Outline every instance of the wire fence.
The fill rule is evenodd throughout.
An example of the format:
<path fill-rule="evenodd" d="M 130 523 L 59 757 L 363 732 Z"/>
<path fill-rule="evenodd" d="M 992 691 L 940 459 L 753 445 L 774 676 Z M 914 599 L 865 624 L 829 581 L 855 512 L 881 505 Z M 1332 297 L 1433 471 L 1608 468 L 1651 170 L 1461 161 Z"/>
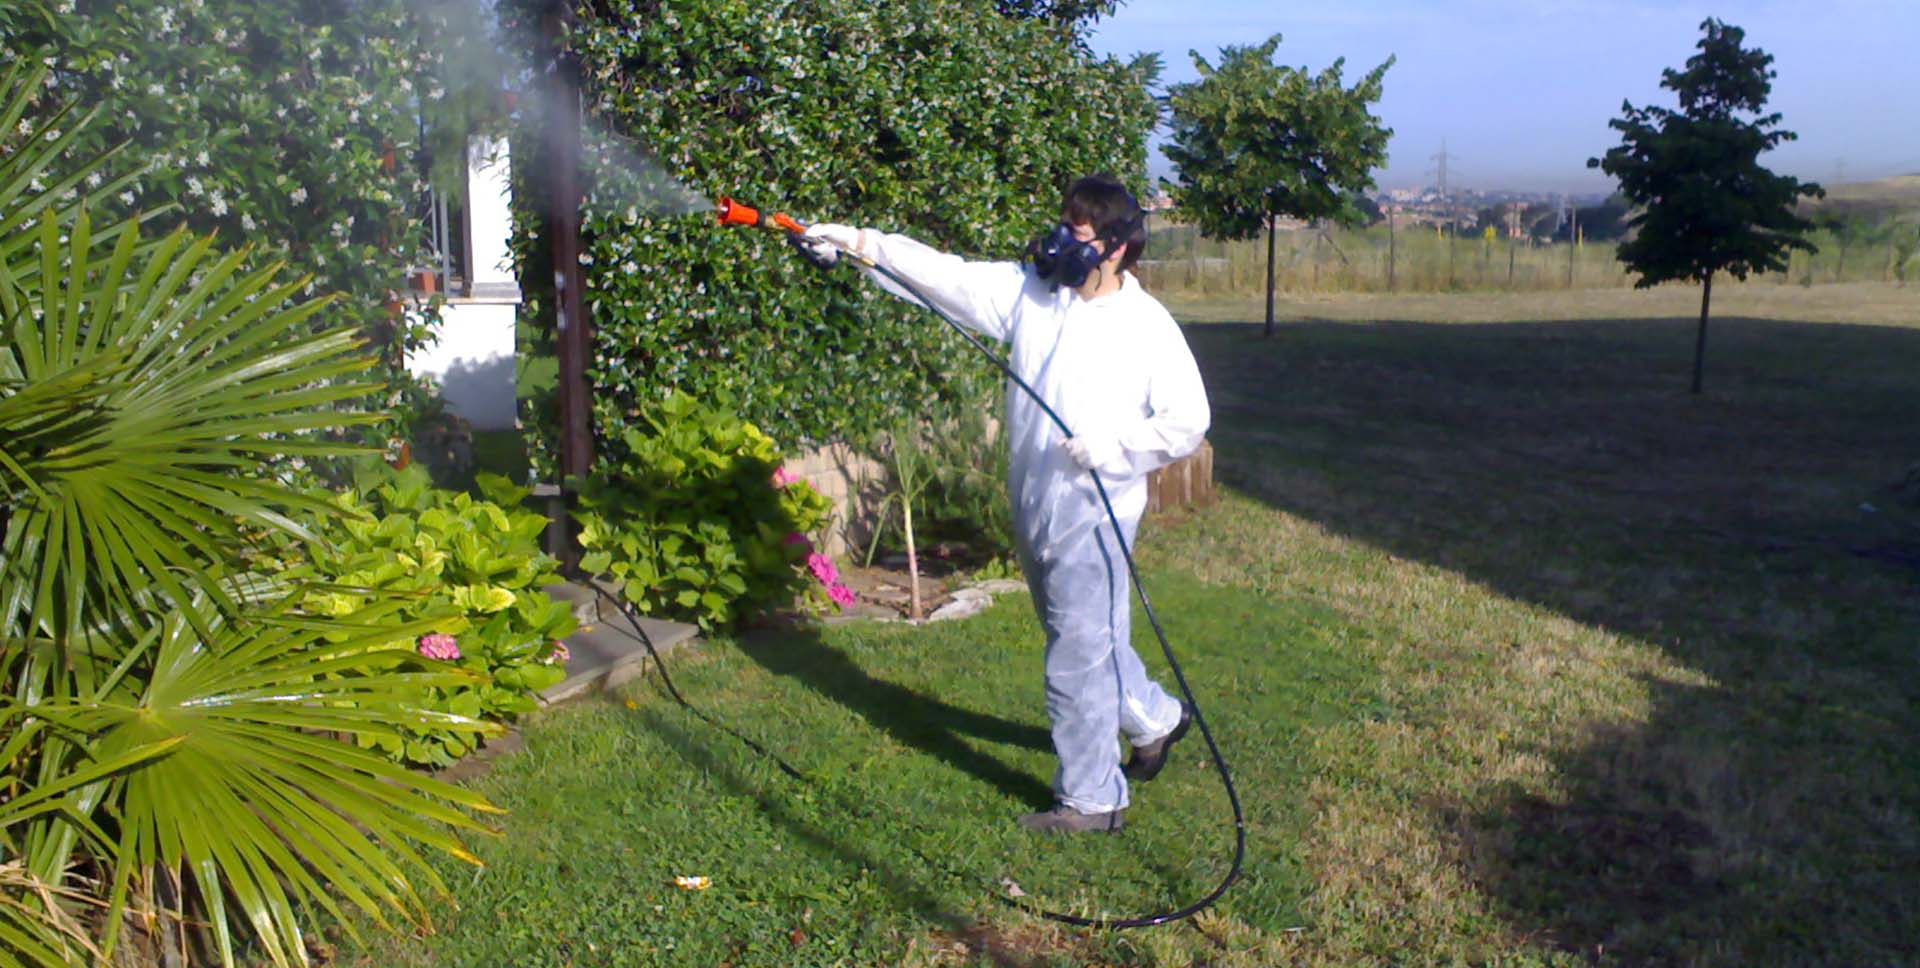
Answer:
<path fill-rule="evenodd" d="M 1632 287 L 1635 279 L 1617 260 L 1615 242 L 1546 243 L 1489 234 L 1448 235 L 1431 226 L 1389 228 L 1383 224 L 1364 229 L 1286 230 L 1276 235 L 1274 274 L 1278 291 L 1293 293 L 1530 291 Z M 1205 238 L 1189 226 L 1156 226 L 1136 271 L 1149 289 L 1172 296 L 1225 296 L 1265 291 L 1267 267 L 1266 238 L 1227 242 Z M 1920 282 L 1920 256 L 1911 243 L 1885 240 L 1843 243 L 1831 233 L 1823 231 L 1811 234 L 1816 253 L 1793 252 L 1788 270 L 1757 277 L 1755 281 L 1783 285 L 1840 282 Z"/>

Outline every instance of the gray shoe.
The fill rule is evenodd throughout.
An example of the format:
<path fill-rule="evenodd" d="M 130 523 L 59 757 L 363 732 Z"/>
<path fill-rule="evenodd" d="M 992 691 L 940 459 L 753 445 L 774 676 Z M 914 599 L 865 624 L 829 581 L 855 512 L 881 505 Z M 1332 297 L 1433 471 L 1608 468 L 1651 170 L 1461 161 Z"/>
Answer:
<path fill-rule="evenodd" d="M 1109 833 L 1118 832 L 1124 828 L 1124 809 L 1092 814 L 1082 813 L 1064 805 L 1059 805 L 1047 811 L 1022 815 L 1018 820 L 1020 825 L 1029 830 L 1052 833 L 1103 832 Z"/>
<path fill-rule="evenodd" d="M 1134 747 L 1132 757 L 1122 768 L 1123 773 L 1130 781 L 1145 782 L 1154 779 L 1165 765 L 1170 748 L 1187 734 L 1192 721 L 1192 706 L 1182 699 L 1180 720 L 1168 735 L 1145 745 Z"/>

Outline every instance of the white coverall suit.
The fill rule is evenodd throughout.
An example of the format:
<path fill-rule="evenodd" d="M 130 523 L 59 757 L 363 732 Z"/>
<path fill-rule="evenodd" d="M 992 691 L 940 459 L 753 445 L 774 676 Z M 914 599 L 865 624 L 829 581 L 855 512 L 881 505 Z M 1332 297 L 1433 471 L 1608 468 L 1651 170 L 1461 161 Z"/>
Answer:
<path fill-rule="evenodd" d="M 1018 263 L 969 262 L 901 236 L 868 231 L 864 253 L 909 281 L 941 309 L 984 337 L 1009 343 L 1011 369 L 1039 393 L 1078 438 L 1118 444 L 1097 467 L 1124 535 L 1116 536 L 1090 476 L 1059 445 L 1063 435 L 1031 397 L 1009 384 L 1006 412 L 1010 457 L 1010 494 L 1020 557 L 1046 637 L 1045 672 L 1047 707 L 1060 766 L 1053 785 L 1060 803 L 1084 814 L 1124 809 L 1129 802 L 1117 738 L 1142 746 L 1169 734 L 1180 721 L 1181 703 L 1150 678 L 1130 641 L 1129 576 L 1117 541 L 1132 542 L 1147 501 L 1146 474 L 1195 451 L 1209 425 L 1210 412 L 1200 374 L 1180 329 L 1168 312 L 1129 273 L 1118 290 L 1088 301 L 1068 287 L 1050 287 Z M 889 279 L 870 273 L 880 286 L 904 298 L 914 298 Z"/>

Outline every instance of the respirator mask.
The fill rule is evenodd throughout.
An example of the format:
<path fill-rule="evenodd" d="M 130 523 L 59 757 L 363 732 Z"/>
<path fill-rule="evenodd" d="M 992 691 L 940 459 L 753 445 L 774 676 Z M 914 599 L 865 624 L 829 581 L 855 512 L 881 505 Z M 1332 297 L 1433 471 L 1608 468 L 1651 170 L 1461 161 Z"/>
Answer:
<path fill-rule="evenodd" d="M 1033 240 L 1027 248 L 1027 259 L 1040 279 L 1056 287 L 1063 285 L 1073 289 L 1081 286 L 1107 256 L 1091 242 L 1076 239 L 1072 227 L 1064 222 L 1055 225 L 1048 233 Z M 1117 244 L 1111 240 L 1104 240 L 1110 247 Z"/>

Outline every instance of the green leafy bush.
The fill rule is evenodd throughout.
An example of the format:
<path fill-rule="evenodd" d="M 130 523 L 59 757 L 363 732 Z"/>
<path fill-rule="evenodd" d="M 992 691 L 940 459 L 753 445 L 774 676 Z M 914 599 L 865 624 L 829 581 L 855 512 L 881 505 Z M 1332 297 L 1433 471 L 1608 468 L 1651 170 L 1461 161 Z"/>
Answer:
<path fill-rule="evenodd" d="M 332 496 L 340 515 L 311 521 L 310 526 L 325 540 L 282 545 L 283 553 L 269 562 L 279 580 L 308 584 L 300 609 L 314 616 L 344 617 L 387 599 L 403 601 L 396 622 L 430 621 L 432 632 L 417 639 L 418 669 L 455 667 L 475 673 L 470 682 L 429 689 L 421 706 L 471 719 L 502 724 L 536 708 L 538 693 L 564 679 L 566 651 L 559 641 L 577 628 L 570 606 L 547 595 L 541 587 L 557 580 L 556 561 L 542 552 L 538 542 L 546 518 L 519 508 L 528 492 L 495 475 L 479 475 L 485 499 L 433 487 L 428 473 L 418 464 L 396 472 L 375 461 L 357 468 L 355 488 Z M 472 749 L 476 738 L 472 730 L 430 727 L 397 734 L 360 736 L 359 742 L 395 760 L 417 765 L 446 766 Z"/>
<path fill-rule="evenodd" d="M 580 542 L 588 551 L 581 566 L 622 584 L 627 600 L 647 614 L 685 619 L 709 629 L 728 625 L 761 609 L 800 599 L 810 605 L 851 602 L 831 562 L 815 551 L 807 537 L 825 526 L 832 506 L 817 490 L 783 470 L 779 448 L 768 436 L 724 407 L 706 406 L 687 394 L 673 394 L 656 404 L 624 436 L 623 457 L 608 462 L 581 486 Z"/>
<path fill-rule="evenodd" d="M 582 7 L 568 42 L 581 61 L 590 113 L 611 136 L 589 133 L 587 155 L 615 155 L 620 136 L 644 142 L 664 168 L 706 197 L 730 195 L 801 217 L 906 231 L 949 251 L 1011 259 L 1038 228 L 1056 217 L 1060 191 L 1073 176 L 1105 168 L 1144 186 L 1144 151 L 1156 111 L 1145 87 L 1153 66 L 1095 57 L 1051 21 L 1010 18 L 975 0 L 878 0 L 866 3 L 770 4 L 749 0 L 615 0 Z M 589 376 L 596 389 L 594 420 L 603 449 L 617 451 L 631 415 L 672 390 L 710 399 L 723 391 L 737 397 L 744 417 L 788 445 L 860 438 L 955 392 L 957 373 L 986 367 L 928 313 L 878 293 L 849 270 L 822 275 L 769 233 L 722 228 L 709 217 L 649 215 L 650 196 L 621 165 L 596 165 L 583 217 L 585 293 L 595 335 Z M 514 248 L 525 298 L 525 355 L 545 355 L 553 316 L 550 256 L 539 210 L 523 203 L 516 210 Z M 513 141 L 517 199 L 545 199 L 549 163 L 538 131 L 522 130 Z M 499 5 L 510 34 L 529 44 L 552 0 L 505 0 Z M 542 473 L 551 474 L 555 432 L 549 407 L 524 409 Z"/>

